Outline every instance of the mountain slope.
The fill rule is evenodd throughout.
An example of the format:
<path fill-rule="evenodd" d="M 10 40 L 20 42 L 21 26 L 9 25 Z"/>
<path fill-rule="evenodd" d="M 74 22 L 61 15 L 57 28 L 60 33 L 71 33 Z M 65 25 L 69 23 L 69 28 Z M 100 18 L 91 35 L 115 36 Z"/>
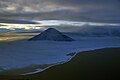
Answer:
<path fill-rule="evenodd" d="M 0 79 L 5 80 L 117 80 L 115 79 L 119 80 L 120 79 L 119 75 L 120 67 L 120 48 L 104 48 L 106 49 L 101 49 L 89 51 L 81 52 L 76 55 L 72 60 L 64 64 L 57 65 L 50 68 L 40 73 L 24 76 L 0 76 Z"/>
<path fill-rule="evenodd" d="M 77 54 L 72 60 L 67 63 L 60 65 L 52 67 L 45 71 L 44 72 L 33 75 L 30 76 L 34 78 L 32 79 L 35 79 L 35 76 L 39 78 L 39 80 L 79 80 L 77 79 L 82 80 L 109 80 L 113 78 L 114 79 L 115 79 L 119 78 L 119 74 L 118 74 L 120 70 L 120 48 L 112 48 L 108 49 L 101 49 L 92 51 L 88 51 Z"/>

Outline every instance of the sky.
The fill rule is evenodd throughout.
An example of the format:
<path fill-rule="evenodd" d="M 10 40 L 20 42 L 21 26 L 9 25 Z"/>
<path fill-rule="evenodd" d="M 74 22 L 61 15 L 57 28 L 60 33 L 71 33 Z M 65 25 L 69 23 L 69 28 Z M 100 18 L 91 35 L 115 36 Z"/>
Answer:
<path fill-rule="evenodd" d="M 39 26 L 45 27 L 46 26 L 52 25 L 51 26 L 65 24 L 69 25 L 69 27 L 69 28 L 74 29 L 70 27 L 71 26 L 77 26 L 78 29 L 78 26 L 83 26 L 87 24 L 87 26 L 120 26 L 120 0 L 0 0 L 0 32 L 16 31 L 26 30 L 41 29 L 43 30 L 44 29 Z M 30 21 L 30 23 L 34 22 L 38 22 L 38 24 L 30 24 L 22 24 L 22 22 L 25 23 L 23 22 L 27 23 L 25 21 Z M 11 24 L 11 20 L 12 22 L 14 24 Z M 67 27 L 65 26 L 63 29 L 64 29 Z M 2 22 L 6 21 L 5 22 L 5 23 Z M 8 24 L 6 22 L 7 20 Z M 67 28 L 68 30 L 68 25 Z M 16 23 L 18 24 L 15 24 Z M 115 23 L 117 24 L 114 24 Z"/>
<path fill-rule="evenodd" d="M 111 20 L 115 21 L 116 20 L 120 20 L 120 0 L 0 0 L 0 18 L 5 19 L 16 19 L 33 20 L 68 20 L 72 21 L 91 20 Z"/>

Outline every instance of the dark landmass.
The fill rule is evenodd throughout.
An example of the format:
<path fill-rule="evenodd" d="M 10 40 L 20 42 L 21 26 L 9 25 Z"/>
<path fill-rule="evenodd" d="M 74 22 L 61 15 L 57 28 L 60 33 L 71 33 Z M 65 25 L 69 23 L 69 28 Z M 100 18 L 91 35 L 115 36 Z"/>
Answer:
<path fill-rule="evenodd" d="M 24 76 L 2 76 L 1 74 L 0 79 L 1 80 L 119 80 L 120 78 L 120 73 L 119 75 L 120 67 L 120 48 L 107 48 L 103 49 L 99 49 L 90 51 L 86 51 L 78 53 L 72 60 L 66 63 L 54 66 L 40 73 Z"/>

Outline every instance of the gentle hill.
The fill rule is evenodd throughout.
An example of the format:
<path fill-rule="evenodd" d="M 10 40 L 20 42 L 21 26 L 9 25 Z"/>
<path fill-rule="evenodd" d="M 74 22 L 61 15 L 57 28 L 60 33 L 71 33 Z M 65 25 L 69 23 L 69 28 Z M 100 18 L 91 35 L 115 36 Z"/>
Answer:
<path fill-rule="evenodd" d="M 31 75 L 24 76 L 20 76 L 8 79 L 3 79 L 2 77 L 2 80 L 112 80 L 110 79 L 114 80 L 118 80 L 120 79 L 119 75 L 120 67 L 120 48 L 107 48 L 103 49 L 99 49 L 90 51 L 81 52 L 76 55 L 72 60 L 64 64 L 57 65 L 50 68 L 40 73 L 35 74 Z"/>

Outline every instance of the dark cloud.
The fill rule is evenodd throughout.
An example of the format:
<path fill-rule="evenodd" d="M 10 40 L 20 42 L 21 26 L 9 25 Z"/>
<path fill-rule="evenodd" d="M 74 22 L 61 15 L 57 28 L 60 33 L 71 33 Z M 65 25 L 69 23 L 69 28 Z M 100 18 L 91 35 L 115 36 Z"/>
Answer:
<path fill-rule="evenodd" d="M 3 18 L 5 17 L 9 19 L 16 19 L 16 18 L 20 19 L 24 19 L 37 20 L 73 20 L 77 21 L 82 20 L 88 20 L 86 21 L 95 19 L 96 20 L 94 17 L 90 16 L 84 15 L 84 13 L 74 11 L 70 10 L 55 10 L 57 11 L 45 12 L 40 12 L 32 13 L 34 12 L 28 13 L 11 13 L 1 14 L 0 17 Z"/>
<path fill-rule="evenodd" d="M 120 4 L 120 0 L 0 0 L 0 16 L 1 18 L 16 19 L 14 18 L 21 19 L 36 19 L 40 20 L 45 19 L 51 19 L 68 20 L 90 20 L 94 19 L 95 20 L 99 19 L 112 20 L 119 20 L 120 18 L 120 8 L 119 10 Z"/>

